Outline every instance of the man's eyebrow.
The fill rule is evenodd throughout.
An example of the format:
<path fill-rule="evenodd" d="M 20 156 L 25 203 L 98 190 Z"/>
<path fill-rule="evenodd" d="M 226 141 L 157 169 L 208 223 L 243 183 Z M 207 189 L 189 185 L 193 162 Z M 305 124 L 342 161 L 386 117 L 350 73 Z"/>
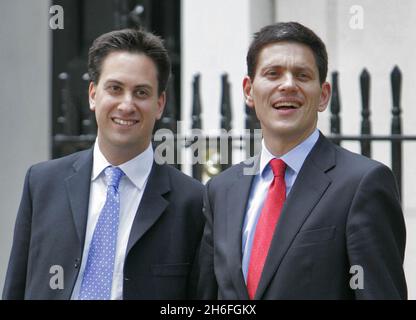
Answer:
<path fill-rule="evenodd" d="M 123 87 L 124 83 L 118 80 L 114 79 L 107 79 L 104 84 L 106 85 L 111 84 L 117 84 Z M 152 89 L 152 86 L 150 84 L 146 84 L 145 83 L 141 84 L 138 84 L 133 87 L 136 89 L 141 88 L 145 88 Z"/>
<path fill-rule="evenodd" d="M 281 68 L 286 69 L 287 67 L 288 66 L 276 63 L 271 63 L 263 66 L 262 69 L 273 68 Z M 291 68 L 298 69 L 306 69 L 313 70 L 313 68 L 307 64 L 303 64 L 304 63 L 300 64 L 295 64 L 291 66 Z"/>
<path fill-rule="evenodd" d="M 282 68 L 284 67 L 280 64 L 270 63 L 268 64 L 267 64 L 263 66 L 262 65 L 262 69 L 273 68 Z"/>
<path fill-rule="evenodd" d="M 288 68 L 297 72 L 302 71 L 308 72 L 310 73 L 314 73 L 314 69 L 310 66 L 305 64 L 301 64 L 297 65 L 296 64 Z M 262 72 L 272 69 L 274 70 L 278 69 L 282 70 L 287 69 L 287 66 L 280 64 L 275 64 L 271 63 L 267 65 L 265 65 L 259 69 L 261 73 Z"/>
<path fill-rule="evenodd" d="M 134 87 L 136 88 L 147 88 L 152 89 L 153 87 L 151 85 L 147 84 L 139 84 Z"/>
<path fill-rule="evenodd" d="M 313 71 L 313 67 L 312 67 L 308 65 L 302 64 L 300 65 L 296 65 L 295 64 L 294 69 L 303 70 Z"/>
<path fill-rule="evenodd" d="M 117 80 L 113 79 L 107 79 L 104 84 L 108 84 L 113 83 L 121 85 L 123 85 L 123 83 Z"/>

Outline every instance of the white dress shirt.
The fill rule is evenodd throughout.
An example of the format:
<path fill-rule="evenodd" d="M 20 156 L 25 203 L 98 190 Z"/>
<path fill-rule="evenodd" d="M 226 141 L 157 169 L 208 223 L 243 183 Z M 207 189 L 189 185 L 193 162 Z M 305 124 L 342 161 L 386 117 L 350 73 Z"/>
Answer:
<path fill-rule="evenodd" d="M 134 158 L 118 166 L 125 174 L 121 179 L 119 187 L 120 201 L 120 212 L 118 233 L 112 287 L 111 299 L 116 300 L 123 299 L 123 272 L 128 240 L 130 235 L 131 228 L 143 194 L 153 164 L 154 154 L 151 144 L 149 144 L 148 148 L 143 152 Z M 100 150 L 96 140 L 93 155 L 93 164 L 91 180 L 87 226 L 81 266 L 79 274 L 72 294 L 71 299 L 78 299 L 80 289 L 89 251 L 91 241 L 98 218 L 105 203 L 107 192 L 104 170 L 107 166 L 111 166 Z"/>
<path fill-rule="evenodd" d="M 268 192 L 269 187 L 273 179 L 273 174 L 269 164 L 270 160 L 276 158 L 266 147 L 263 139 L 262 144 L 262 148 L 260 156 L 260 162 L 259 171 L 254 178 L 251 188 L 243 227 L 242 240 L 242 251 L 243 257 L 242 264 L 242 268 L 245 281 L 247 281 L 247 275 L 250 257 L 256 226 Z M 284 155 L 279 158 L 285 162 L 287 166 L 285 174 L 286 191 L 286 195 L 288 195 L 307 156 L 319 138 L 319 131 L 316 129 L 308 138 Z"/>

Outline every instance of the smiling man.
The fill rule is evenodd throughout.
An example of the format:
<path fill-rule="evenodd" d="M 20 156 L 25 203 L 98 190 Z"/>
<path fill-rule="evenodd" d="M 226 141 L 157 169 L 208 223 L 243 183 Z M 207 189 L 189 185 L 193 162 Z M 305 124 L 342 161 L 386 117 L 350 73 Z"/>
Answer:
<path fill-rule="evenodd" d="M 407 293 L 403 267 L 405 244 L 405 226 L 395 180 L 390 169 L 380 163 L 350 152 L 329 142 L 317 128 L 318 113 L 326 109 L 330 96 L 330 84 L 326 81 L 328 60 L 325 45 L 315 33 L 298 23 L 290 22 L 267 26 L 256 33 L 247 55 L 248 74 L 242 82 L 247 105 L 255 110 L 263 132 L 262 150 L 259 155 L 227 170 L 210 181 L 206 186 L 205 207 L 206 224 L 200 250 L 199 298 L 207 299 L 406 299 Z"/>
<path fill-rule="evenodd" d="M 3 299 L 177 299 L 193 298 L 195 293 L 194 262 L 203 227 L 202 205 L 203 185 L 168 165 L 160 165 L 155 162 L 151 141 L 155 121 L 161 117 L 166 101 L 166 87 L 170 72 L 170 60 L 160 38 L 142 30 L 125 29 L 104 34 L 95 40 L 89 52 L 89 73 L 91 80 L 89 91 L 90 109 L 95 112 L 98 128 L 97 137 L 94 148 L 32 166 L 27 173 L 21 203 L 17 217 L 12 250 L 3 293 Z"/>

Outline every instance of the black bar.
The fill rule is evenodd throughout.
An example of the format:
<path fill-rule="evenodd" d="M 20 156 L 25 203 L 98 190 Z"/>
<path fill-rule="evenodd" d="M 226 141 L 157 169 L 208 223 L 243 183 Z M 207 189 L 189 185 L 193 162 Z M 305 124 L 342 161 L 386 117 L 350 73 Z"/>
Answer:
<path fill-rule="evenodd" d="M 220 111 L 221 113 L 221 129 L 226 130 L 228 133 L 231 129 L 232 125 L 232 117 L 230 89 L 230 85 L 228 81 L 228 76 L 225 72 L 221 77 L 221 82 L 222 90 Z M 227 136 L 225 140 L 220 138 L 219 144 L 217 144 L 217 152 L 219 153 L 221 161 L 221 171 L 224 171 L 232 165 L 232 138 Z M 223 144 L 226 143 L 227 149 L 227 162 L 223 161 L 224 156 L 221 152 L 221 144 Z"/>
<path fill-rule="evenodd" d="M 341 132 L 341 127 L 340 123 L 341 121 L 339 113 L 340 113 L 341 107 L 340 97 L 338 85 L 338 72 L 334 71 L 333 73 L 332 71 L 332 93 L 330 105 L 331 116 L 330 125 L 330 130 L 331 134 L 334 134 L 339 135 Z M 340 140 L 333 140 L 333 143 L 340 145 Z"/>
<path fill-rule="evenodd" d="M 402 77 L 400 69 L 396 65 L 391 73 L 392 98 L 393 102 L 392 112 L 392 116 L 391 133 L 394 134 L 399 135 L 402 133 L 401 122 L 401 110 L 400 106 L 401 90 L 401 83 Z M 392 157 L 392 170 L 396 177 L 398 185 L 400 195 L 402 195 L 402 140 L 398 140 L 392 141 L 391 147 Z"/>
<path fill-rule="evenodd" d="M 366 134 L 370 135 L 371 133 L 370 111 L 369 107 L 370 89 L 370 75 L 366 69 L 364 69 L 361 74 L 360 79 L 361 99 L 362 105 L 362 109 L 361 116 L 362 114 L 361 129 L 361 133 L 362 135 Z M 371 158 L 371 144 L 370 140 L 361 140 L 361 154 L 370 158 Z"/>
<path fill-rule="evenodd" d="M 69 82 L 70 78 L 69 74 L 65 72 L 59 74 L 59 79 L 61 83 L 61 94 L 60 101 L 62 116 L 58 118 L 58 122 L 62 125 L 62 133 L 69 135 L 76 135 L 80 134 L 80 127 L 78 111 L 72 100 L 70 86 Z"/>
<path fill-rule="evenodd" d="M 85 105 L 82 101 L 82 113 L 81 111 L 82 117 L 82 134 L 91 134 L 95 135 L 97 131 L 97 125 L 96 121 L 95 114 L 91 109 L 90 111 L 88 99 L 89 101 L 89 93 L 88 95 L 90 79 L 88 73 L 84 73 L 82 76 L 82 81 L 80 81 L 84 84 L 85 92 L 82 96 L 84 97 Z"/>
<path fill-rule="evenodd" d="M 200 74 L 196 74 L 194 77 L 193 82 L 193 93 L 192 116 L 192 129 L 201 129 L 201 119 L 200 117 L 202 108 L 201 104 L 200 93 Z M 199 161 L 195 164 L 193 164 L 192 169 L 192 176 L 196 179 L 200 181 L 202 180 L 202 165 Z"/>
<path fill-rule="evenodd" d="M 249 135 L 248 140 L 246 136 L 245 139 L 245 143 L 246 157 L 248 158 L 254 156 L 260 149 L 260 143 L 261 139 L 256 139 L 255 134 L 256 130 L 259 130 L 261 127 L 260 123 L 256 116 L 254 108 L 249 107 L 245 103 L 245 116 L 246 114 L 245 123 L 245 129 L 249 129 Z"/>
<path fill-rule="evenodd" d="M 166 99 L 167 99 L 164 111 L 160 120 L 156 122 L 154 132 L 160 129 L 165 129 L 169 131 L 173 134 L 173 141 L 171 141 L 170 135 L 161 141 L 153 141 L 154 148 L 157 148 L 161 144 L 165 142 L 165 140 L 169 139 L 167 145 L 169 149 L 167 152 L 173 153 L 173 161 L 176 168 L 180 169 L 179 160 L 180 154 L 175 151 L 178 150 L 177 145 L 178 142 L 176 138 L 177 129 L 176 120 L 175 91 L 173 86 L 174 84 L 174 76 L 172 75 L 169 80 L 167 86 L 166 95 Z M 169 150 L 172 145 L 173 150 Z"/>

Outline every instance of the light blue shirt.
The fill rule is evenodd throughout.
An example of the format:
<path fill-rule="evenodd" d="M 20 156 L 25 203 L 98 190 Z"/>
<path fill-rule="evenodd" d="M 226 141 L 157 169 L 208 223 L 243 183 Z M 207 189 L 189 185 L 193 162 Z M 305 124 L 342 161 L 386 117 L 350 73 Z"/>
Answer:
<path fill-rule="evenodd" d="M 261 213 L 269 187 L 273 179 L 273 174 L 269 162 L 276 157 L 267 150 L 263 139 L 262 144 L 262 150 L 260 156 L 260 160 L 259 171 L 254 178 L 251 188 L 243 227 L 242 240 L 242 251 L 243 257 L 242 264 L 242 268 L 245 281 L 247 281 L 247 275 L 252 245 L 258 219 Z M 305 140 L 287 153 L 280 157 L 287 165 L 285 174 L 286 192 L 286 196 L 290 193 L 291 189 L 294 184 L 300 170 L 307 156 L 319 138 L 319 132 L 316 128 L 315 131 Z"/>
<path fill-rule="evenodd" d="M 111 300 L 119 300 L 123 299 L 124 264 L 125 260 L 128 241 L 133 223 L 135 217 L 144 192 L 153 163 L 154 157 L 154 152 L 150 142 L 147 149 L 132 159 L 118 166 L 126 174 L 121 178 L 119 187 L 120 197 L 120 214 L 113 276 Z M 106 200 L 107 192 L 104 170 L 107 166 L 111 165 L 102 153 L 96 140 L 93 153 L 93 165 L 91 177 L 89 205 L 85 241 L 80 269 L 71 298 L 75 300 L 79 299 L 79 294 L 88 256 L 90 245 L 98 219 Z"/>

